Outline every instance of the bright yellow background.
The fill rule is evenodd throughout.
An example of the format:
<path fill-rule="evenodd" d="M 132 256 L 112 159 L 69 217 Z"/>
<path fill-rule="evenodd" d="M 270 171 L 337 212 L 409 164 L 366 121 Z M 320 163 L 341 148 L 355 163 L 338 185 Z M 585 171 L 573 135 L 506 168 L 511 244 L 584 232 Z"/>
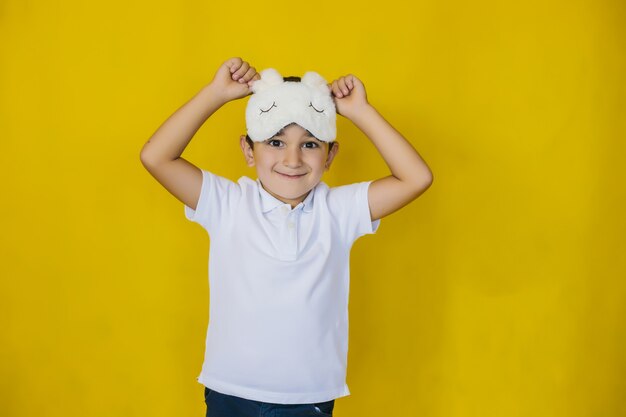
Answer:
<path fill-rule="evenodd" d="M 411 205 L 383 220 L 378 234 L 359 239 L 352 251 L 348 383 L 353 395 L 336 400 L 335 416 L 512 417 L 626 417 L 626 222 L 624 217 L 626 198 L 626 6 L 620 1 L 595 1 L 463 2 L 296 2 L 108 1 L 104 2 L 4 0 L 0 5 L 0 174 L 2 178 L 0 400 L 2 416 L 121 416 L 204 416 L 203 387 L 195 380 L 201 368 L 208 315 L 207 236 L 200 226 L 185 220 L 183 206 L 150 176 L 140 163 L 139 150 L 163 121 L 211 80 L 222 61 L 238 55 L 260 70 L 273 66 L 286 76 L 316 70 L 329 81 L 352 72 L 363 81 L 371 103 L 413 144 L 434 172 L 434 185 Z M 182 156 L 199 166 L 234 180 L 255 173 L 244 165 L 237 139 L 244 131 L 245 98 L 225 105 L 200 130 Z M 340 154 L 324 180 L 331 185 L 379 178 L 389 172 L 370 141 L 347 119 L 338 117 Z"/>

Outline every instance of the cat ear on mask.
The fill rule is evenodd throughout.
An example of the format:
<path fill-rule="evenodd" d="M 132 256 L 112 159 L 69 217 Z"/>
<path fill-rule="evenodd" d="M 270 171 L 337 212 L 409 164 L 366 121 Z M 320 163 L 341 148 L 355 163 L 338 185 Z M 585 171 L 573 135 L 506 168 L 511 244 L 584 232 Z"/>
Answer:
<path fill-rule="evenodd" d="M 301 78 L 301 82 L 315 89 L 319 90 L 323 93 L 327 93 L 331 90 L 327 82 L 319 73 L 311 71 L 307 71 Z"/>
<path fill-rule="evenodd" d="M 250 88 L 253 93 L 257 93 L 265 90 L 274 86 L 284 83 L 283 77 L 277 70 L 272 68 L 268 68 L 260 72 L 259 74 L 261 78 L 253 83 Z"/>

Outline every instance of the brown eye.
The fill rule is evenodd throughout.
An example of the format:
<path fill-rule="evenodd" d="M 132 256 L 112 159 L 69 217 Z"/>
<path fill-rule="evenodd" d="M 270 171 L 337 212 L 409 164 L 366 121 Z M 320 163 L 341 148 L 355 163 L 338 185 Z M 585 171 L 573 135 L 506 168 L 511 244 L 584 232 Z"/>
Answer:
<path fill-rule="evenodd" d="M 280 140 L 274 139 L 269 139 L 265 141 L 269 146 L 274 147 L 280 147 L 282 143 Z"/>
<path fill-rule="evenodd" d="M 274 101 L 271 107 L 266 110 L 260 109 L 261 113 L 269 112 L 273 107 L 278 107 L 274 104 L 276 103 Z"/>
<path fill-rule="evenodd" d="M 313 107 L 313 109 L 319 113 L 321 113 L 325 111 L 323 110 L 317 110 L 312 104 L 312 102 L 311 102 L 309 107 Z"/>

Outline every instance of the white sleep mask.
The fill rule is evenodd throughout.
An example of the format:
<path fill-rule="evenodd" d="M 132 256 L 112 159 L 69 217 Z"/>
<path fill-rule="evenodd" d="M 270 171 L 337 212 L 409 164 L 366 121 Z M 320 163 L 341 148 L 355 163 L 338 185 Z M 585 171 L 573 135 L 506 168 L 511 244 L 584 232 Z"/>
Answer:
<path fill-rule="evenodd" d="M 272 68 L 268 68 L 259 73 L 261 78 L 253 83 L 250 88 L 253 92 L 247 104 L 245 115 L 248 135 L 254 142 L 260 142 L 270 138 L 284 127 L 294 122 L 310 132 L 320 141 L 331 142 L 336 138 L 336 108 L 331 94 L 331 90 L 324 78 L 316 72 L 308 71 L 301 78 L 301 82 L 293 81 L 285 81 L 278 71 Z"/>

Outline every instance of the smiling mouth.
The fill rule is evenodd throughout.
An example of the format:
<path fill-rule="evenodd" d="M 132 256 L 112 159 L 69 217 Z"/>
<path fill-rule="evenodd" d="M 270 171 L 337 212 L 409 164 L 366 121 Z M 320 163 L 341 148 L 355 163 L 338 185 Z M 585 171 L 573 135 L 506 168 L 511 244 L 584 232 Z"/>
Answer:
<path fill-rule="evenodd" d="M 301 177 L 305 175 L 306 174 L 295 175 L 291 175 L 285 174 L 278 172 L 277 172 L 280 176 L 291 179 L 296 179 Z"/>

